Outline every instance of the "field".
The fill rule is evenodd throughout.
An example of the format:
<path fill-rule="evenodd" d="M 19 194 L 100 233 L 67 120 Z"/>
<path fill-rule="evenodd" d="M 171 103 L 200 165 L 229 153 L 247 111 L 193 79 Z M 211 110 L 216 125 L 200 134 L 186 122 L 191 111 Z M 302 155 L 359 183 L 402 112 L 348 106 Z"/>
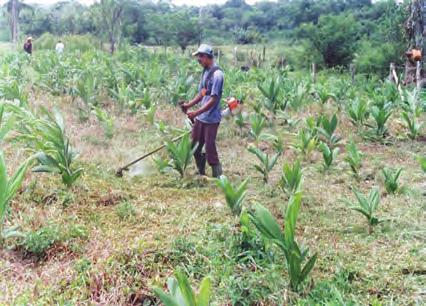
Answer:
<path fill-rule="evenodd" d="M 1 46 L 0 90 L 4 114 L 0 122 L 0 143 L 9 176 L 31 155 L 38 155 L 27 163 L 24 179 L 4 212 L 0 254 L 0 305 L 156 305 L 160 301 L 153 292 L 154 287 L 166 288 L 167 279 L 179 270 L 188 276 L 195 289 L 207 275 L 211 280 L 211 305 L 422 305 L 426 302 L 425 291 L 426 127 L 426 95 L 407 87 L 398 91 L 396 86 L 373 76 L 357 75 L 353 83 L 348 72 L 321 71 L 313 82 L 310 72 L 276 68 L 276 55 L 243 73 L 239 68 L 250 52 L 242 52 L 237 67 L 233 64 L 231 48 L 226 48 L 221 60 L 226 80 L 223 97 L 234 96 L 244 101 L 241 113 L 222 121 L 218 138 L 218 148 L 226 177 L 235 187 L 248 179 L 242 211 L 230 209 L 223 192 L 214 179 L 197 176 L 193 160 L 181 177 L 175 169 L 179 157 L 164 150 L 133 167 L 120 178 L 114 174 L 120 166 L 183 133 L 188 129 L 184 115 L 177 106 L 178 101 L 190 99 L 195 93 L 201 69 L 190 57 L 139 48 L 125 48 L 112 56 L 101 51 L 71 52 L 59 56 L 49 51 L 38 51 L 30 58 Z M 301 196 L 301 205 L 295 228 L 295 240 L 310 252 L 300 258 L 304 263 L 316 253 L 317 259 L 308 277 L 295 287 L 290 284 L 286 250 L 295 244 L 281 248 L 276 239 L 270 239 L 255 222 L 260 204 L 270 211 L 282 228 L 291 228 L 287 218 Z M 375 192 L 379 203 L 368 218 L 350 207 L 357 206 L 356 191 L 366 196 Z M 60 170 L 46 155 L 58 160 L 65 149 L 56 144 L 67 139 L 78 156 L 73 156 L 66 170 Z M 282 169 L 285 165 L 296 170 L 300 162 L 301 182 Z M 65 129 L 62 135 L 61 120 L 54 114 L 61 114 Z"/>

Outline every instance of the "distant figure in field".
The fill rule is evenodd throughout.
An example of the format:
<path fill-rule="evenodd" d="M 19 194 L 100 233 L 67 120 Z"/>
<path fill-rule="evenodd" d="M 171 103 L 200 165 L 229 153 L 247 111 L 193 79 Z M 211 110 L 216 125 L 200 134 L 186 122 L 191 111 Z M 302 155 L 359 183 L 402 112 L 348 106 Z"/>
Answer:
<path fill-rule="evenodd" d="M 64 50 L 64 45 L 60 39 L 56 45 L 55 49 L 58 54 L 62 54 Z"/>
<path fill-rule="evenodd" d="M 32 37 L 28 37 L 25 43 L 24 44 L 24 50 L 26 53 L 31 55 L 32 53 Z"/>

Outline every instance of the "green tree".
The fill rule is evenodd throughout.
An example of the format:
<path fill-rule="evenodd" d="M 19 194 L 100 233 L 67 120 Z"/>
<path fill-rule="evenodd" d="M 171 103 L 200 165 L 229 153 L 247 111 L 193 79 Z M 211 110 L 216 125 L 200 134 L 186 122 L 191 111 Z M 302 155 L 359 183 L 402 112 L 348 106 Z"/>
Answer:
<path fill-rule="evenodd" d="M 181 49 L 183 54 L 190 44 L 194 44 L 198 42 L 201 34 L 201 28 L 199 24 L 198 17 L 194 17 L 187 12 L 178 12 L 170 15 L 170 20 L 172 27 L 172 32 L 176 43 Z"/>
<path fill-rule="evenodd" d="M 359 35 L 360 25 L 355 19 L 353 15 L 341 14 L 336 16 L 328 15 L 320 17 L 318 24 L 309 23 L 302 26 L 300 32 L 301 36 L 306 38 L 311 44 L 313 49 L 314 49 L 320 53 L 324 62 L 327 67 L 333 67 L 341 65 L 346 65 L 350 63 L 354 56 L 354 52 Z"/>

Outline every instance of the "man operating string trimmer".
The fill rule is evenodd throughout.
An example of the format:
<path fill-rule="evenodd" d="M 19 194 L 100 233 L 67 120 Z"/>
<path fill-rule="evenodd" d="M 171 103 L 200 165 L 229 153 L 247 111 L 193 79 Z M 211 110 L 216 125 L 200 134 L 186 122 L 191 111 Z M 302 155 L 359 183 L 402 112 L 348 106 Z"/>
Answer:
<path fill-rule="evenodd" d="M 220 105 L 223 90 L 224 80 L 224 73 L 215 62 L 212 47 L 203 43 L 193 55 L 197 57 L 199 63 L 204 69 L 198 89 L 198 93 L 195 98 L 188 102 L 183 102 L 181 105 L 183 111 L 187 114 L 188 118 L 194 122 L 192 130 L 192 139 L 193 145 L 199 144 L 194 155 L 199 174 L 206 175 L 206 161 L 212 168 L 212 176 L 215 177 L 222 175 L 222 168 L 217 151 L 216 144 L 216 138 L 222 115 Z M 198 109 L 190 111 L 192 107 L 202 102 Z M 205 145 L 205 154 L 202 150 Z"/>

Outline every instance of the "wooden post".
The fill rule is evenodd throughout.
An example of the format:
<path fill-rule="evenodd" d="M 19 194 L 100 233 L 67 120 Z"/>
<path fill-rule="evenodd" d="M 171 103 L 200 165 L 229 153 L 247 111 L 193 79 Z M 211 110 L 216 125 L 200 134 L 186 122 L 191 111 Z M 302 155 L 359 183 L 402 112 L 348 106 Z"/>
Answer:
<path fill-rule="evenodd" d="M 221 52 L 219 48 L 217 51 L 217 62 L 220 63 L 220 58 Z"/>
<path fill-rule="evenodd" d="M 234 66 L 237 66 L 237 47 L 234 47 L 233 54 Z"/>
<path fill-rule="evenodd" d="M 266 47 L 264 44 L 263 49 L 263 55 L 262 53 L 263 57 L 263 62 L 267 61 L 266 60 Z"/>
<path fill-rule="evenodd" d="M 316 64 L 314 63 L 312 63 L 312 79 L 313 83 L 316 83 Z"/>
<path fill-rule="evenodd" d="M 350 64 L 350 70 L 352 82 L 352 84 L 355 84 L 355 80 L 356 68 L 355 64 Z"/>
<path fill-rule="evenodd" d="M 422 63 L 421 61 L 417 61 L 416 64 L 416 80 L 417 90 L 420 92 L 422 88 L 422 74 L 421 76 Z"/>

